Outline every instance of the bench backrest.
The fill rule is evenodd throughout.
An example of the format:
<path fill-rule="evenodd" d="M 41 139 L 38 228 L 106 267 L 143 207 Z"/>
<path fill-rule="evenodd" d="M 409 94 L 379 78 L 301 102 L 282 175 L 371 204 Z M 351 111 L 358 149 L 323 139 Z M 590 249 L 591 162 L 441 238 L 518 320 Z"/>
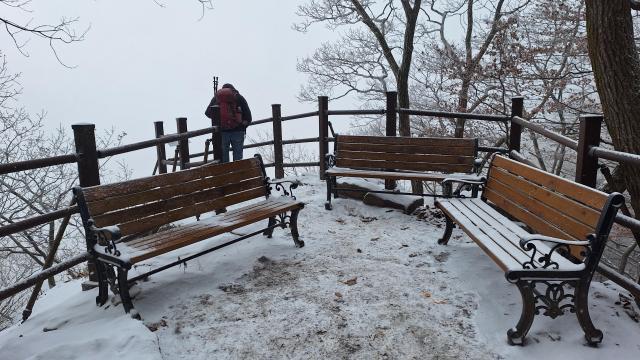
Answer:
<path fill-rule="evenodd" d="M 608 236 L 611 224 L 604 224 L 601 218 L 607 211 L 611 204 L 610 198 L 620 194 L 610 195 L 592 188 L 582 185 L 502 156 L 494 156 L 489 169 L 486 186 L 483 192 L 482 197 L 500 208 L 513 217 L 527 225 L 536 233 L 568 240 L 586 240 L 588 234 L 598 234 Z M 605 220 L 612 222 L 613 218 Z"/>
<path fill-rule="evenodd" d="M 268 192 L 261 160 L 258 157 L 224 164 L 211 164 L 186 170 L 116 183 L 75 189 L 80 208 L 85 207 L 97 227 L 117 225 L 123 236 L 142 233 L 172 222 L 219 209 L 248 200 L 266 196 Z"/>
<path fill-rule="evenodd" d="M 360 169 L 391 169 L 405 171 L 434 171 L 446 173 L 453 173 L 457 172 L 470 173 L 474 171 L 474 162 L 476 158 L 478 143 L 477 139 L 459 138 L 421 138 L 399 137 L 369 136 L 358 136 L 338 135 L 336 139 L 336 166 L 341 167 Z"/>

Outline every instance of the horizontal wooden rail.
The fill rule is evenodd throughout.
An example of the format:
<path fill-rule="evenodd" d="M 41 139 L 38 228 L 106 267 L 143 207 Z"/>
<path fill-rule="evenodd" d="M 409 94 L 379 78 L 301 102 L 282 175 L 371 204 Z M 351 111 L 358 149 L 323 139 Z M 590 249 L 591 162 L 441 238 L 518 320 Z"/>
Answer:
<path fill-rule="evenodd" d="M 616 223 L 626 227 L 636 232 L 640 232 L 640 220 L 636 219 L 632 217 L 628 216 L 618 213 L 616 216 L 615 221 Z"/>
<path fill-rule="evenodd" d="M 203 135 L 210 134 L 215 131 L 218 131 L 218 127 L 214 126 L 201 129 L 182 133 L 165 135 L 158 138 L 111 148 L 98 150 L 98 157 L 102 158 L 143 149 L 179 140 L 182 140 Z"/>
<path fill-rule="evenodd" d="M 265 118 L 267 119 L 262 119 L 253 121 L 248 125 L 250 126 L 256 125 L 273 122 L 273 119 L 271 118 Z"/>
<path fill-rule="evenodd" d="M 532 123 L 520 117 L 513 117 L 512 121 L 517 124 L 522 126 L 556 141 L 561 144 L 566 146 L 574 150 L 578 150 L 578 142 L 572 139 L 560 134 L 551 131 L 544 128 L 540 125 Z"/>
<path fill-rule="evenodd" d="M 12 223 L 0 227 L 0 237 L 6 236 L 38 226 L 46 224 L 51 222 L 79 212 L 77 205 L 57 210 Z"/>
<path fill-rule="evenodd" d="M 312 138 L 303 138 L 299 139 L 283 140 L 282 143 L 284 145 L 289 144 L 308 143 L 313 142 L 317 142 L 319 141 L 319 137 L 316 137 Z"/>
<path fill-rule="evenodd" d="M 5 299 L 29 288 L 46 279 L 69 269 L 90 259 L 91 255 L 87 252 L 84 252 L 70 259 L 66 260 L 33 275 L 10 286 L 0 289 L 0 301 Z"/>
<path fill-rule="evenodd" d="M 478 149 L 478 151 L 483 152 L 495 152 L 504 154 L 509 152 L 509 149 L 507 148 L 498 147 L 484 146 L 479 146 Z"/>
<path fill-rule="evenodd" d="M 631 164 L 636 165 L 640 165 L 640 155 L 612 150 L 596 146 L 591 146 L 589 150 L 589 156 L 592 156 L 621 163 Z"/>
<path fill-rule="evenodd" d="M 283 164 L 283 167 L 303 167 L 318 166 L 321 164 L 318 162 L 302 162 L 298 163 L 287 163 Z"/>
<path fill-rule="evenodd" d="M 386 110 L 384 109 L 373 109 L 369 110 L 364 109 L 360 110 L 330 110 L 326 113 L 329 115 L 381 115 L 386 114 Z"/>
<path fill-rule="evenodd" d="M 538 168 L 540 167 L 538 166 L 528 159 L 518 151 L 512 150 L 509 154 L 510 158 L 514 159 L 518 161 L 526 164 L 533 167 Z"/>
<path fill-rule="evenodd" d="M 310 112 L 292 115 L 287 116 L 283 116 L 281 117 L 281 121 L 285 121 L 297 119 L 306 118 L 311 117 L 318 116 L 319 112 L 317 111 L 312 111 L 314 112 Z"/>
<path fill-rule="evenodd" d="M 404 114 L 424 116 L 441 117 L 445 118 L 460 119 L 476 120 L 493 121 L 505 122 L 511 120 L 511 117 L 503 115 L 496 115 L 480 114 L 468 113 L 446 112 L 442 111 L 422 110 L 416 110 L 403 108 L 399 108 L 398 111 L 399 114 Z"/>
<path fill-rule="evenodd" d="M 599 261 L 597 271 L 615 283 L 619 285 L 631 293 L 636 299 L 640 299 L 640 284 L 636 283 L 631 279 L 618 272 L 614 269 Z"/>
<path fill-rule="evenodd" d="M 244 144 L 243 149 L 253 148 L 272 145 L 274 144 L 274 141 L 272 140 L 270 141 L 262 142 L 245 145 Z"/>
<path fill-rule="evenodd" d="M 3 164 L 0 164 L 0 175 L 16 172 L 40 168 L 59 165 L 77 162 L 77 154 L 68 154 L 64 155 L 55 156 L 48 158 L 43 158 L 16 162 Z"/>

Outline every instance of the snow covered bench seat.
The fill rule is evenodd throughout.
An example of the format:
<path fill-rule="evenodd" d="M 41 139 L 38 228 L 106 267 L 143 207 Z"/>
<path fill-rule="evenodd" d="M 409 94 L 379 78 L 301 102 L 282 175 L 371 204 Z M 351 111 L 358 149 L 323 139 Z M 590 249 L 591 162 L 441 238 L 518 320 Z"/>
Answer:
<path fill-rule="evenodd" d="M 270 237 L 276 227 L 290 227 L 295 246 L 302 247 L 304 243 L 299 237 L 297 226 L 298 212 L 304 207 L 304 203 L 295 199 L 291 192 L 299 183 L 288 181 L 268 181 L 261 158 L 257 156 L 251 159 L 222 164 L 210 164 L 178 172 L 111 184 L 83 188 L 79 187 L 74 188 L 85 230 L 88 250 L 94 257 L 100 292 L 95 302 L 100 306 L 107 301 L 109 285 L 120 294 L 125 311 L 129 313 L 133 308 L 129 293 L 129 283 L 151 274 L 261 233 Z M 229 240 L 188 257 L 160 267 L 128 280 L 128 271 L 135 264 L 215 236 L 230 232 L 235 229 L 268 219 L 266 227 L 250 234 Z M 234 209 L 203 220 L 180 224 L 163 231 L 157 231 L 163 226 L 213 211 L 222 212 L 226 207 L 235 205 Z M 270 196 L 273 185 L 288 196 Z M 289 182 L 288 190 L 283 186 Z M 113 268 L 117 268 L 117 277 Z"/>
<path fill-rule="evenodd" d="M 375 136 L 357 136 L 335 135 L 335 153 L 326 155 L 327 200 L 325 206 L 327 210 L 331 210 L 331 195 L 337 196 L 339 191 L 357 191 L 353 189 L 344 189 L 337 186 L 337 177 L 375 178 L 389 180 L 435 181 L 439 183 L 453 174 L 469 174 L 475 172 L 477 164 L 478 141 L 474 138 L 436 138 L 424 137 L 420 138 Z M 450 195 L 451 188 L 443 188 L 445 195 Z M 404 194 L 399 191 L 392 194 Z M 370 192 L 383 192 L 381 191 L 366 191 Z"/>
<path fill-rule="evenodd" d="M 537 313 L 556 318 L 566 311 L 575 312 L 589 344 L 596 344 L 602 341 L 603 333 L 594 327 L 589 314 L 588 295 L 591 279 L 600 259 L 617 211 L 624 201 L 620 193 L 606 194 L 501 156 L 494 156 L 491 162 L 481 197 L 438 199 L 435 205 L 444 212 L 447 223 L 444 236 L 439 240 L 439 244 L 447 244 L 455 223 L 504 271 L 507 281 L 516 284 L 522 296 L 523 306 L 521 317 L 515 328 L 509 329 L 507 333 L 509 343 L 522 345 Z M 443 181 L 464 183 L 468 180 L 448 179 Z"/>

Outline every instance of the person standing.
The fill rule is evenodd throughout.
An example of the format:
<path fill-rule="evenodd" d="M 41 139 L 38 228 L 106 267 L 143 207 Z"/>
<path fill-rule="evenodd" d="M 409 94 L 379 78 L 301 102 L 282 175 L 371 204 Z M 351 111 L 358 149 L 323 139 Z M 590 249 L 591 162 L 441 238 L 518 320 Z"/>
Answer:
<path fill-rule="evenodd" d="M 205 112 L 206 117 L 213 119 L 213 106 L 217 104 L 220 108 L 220 126 L 222 130 L 222 145 L 223 157 L 222 162 L 229 162 L 229 151 L 231 146 L 233 150 L 233 160 L 235 161 L 243 159 L 243 146 L 246 133 L 246 129 L 252 121 L 252 116 L 246 99 L 237 91 L 233 85 L 228 83 L 223 85 L 221 89 L 216 92 Z"/>

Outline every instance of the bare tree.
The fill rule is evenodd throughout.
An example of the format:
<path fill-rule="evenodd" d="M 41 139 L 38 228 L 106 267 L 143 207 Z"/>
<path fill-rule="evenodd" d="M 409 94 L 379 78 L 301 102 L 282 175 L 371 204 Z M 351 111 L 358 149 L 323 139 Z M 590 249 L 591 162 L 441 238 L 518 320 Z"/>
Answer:
<path fill-rule="evenodd" d="M 54 24 L 35 24 L 33 19 L 25 21 L 14 19 L 6 15 L 0 15 L 0 22 L 4 27 L 7 34 L 17 49 L 25 56 L 29 56 L 26 47 L 31 35 L 48 41 L 53 53 L 60 63 L 66 66 L 59 56 L 56 46 L 59 44 L 69 44 L 78 41 L 82 41 L 89 28 L 87 28 L 79 32 L 75 31 L 79 20 L 78 18 L 68 18 L 64 17 Z M 0 0 L 0 8 L 17 10 L 29 15 L 32 11 L 29 7 L 31 0 Z"/>
<path fill-rule="evenodd" d="M 604 115 L 606 125 L 615 150 L 636 154 L 640 154 L 640 121 L 636 118 L 640 110 L 640 58 L 637 47 L 632 14 L 632 8 L 638 10 L 640 6 L 637 1 L 623 0 L 613 0 L 605 2 L 593 0 L 585 0 L 589 54 Z M 640 212 L 640 166 L 620 164 L 616 169 L 613 179 L 615 183 L 609 186 L 618 191 L 628 191 L 631 197 L 631 204 L 637 217 Z"/>
<path fill-rule="evenodd" d="M 44 113 L 32 117 L 19 104 L 18 99 L 20 92 L 19 76 L 8 71 L 5 57 L 0 53 L 0 121 L 0 163 L 30 160 L 75 152 L 72 138 L 63 128 L 45 130 L 43 125 Z M 67 164 L 0 175 L 0 226 L 6 225 L 65 207 L 71 200 L 70 190 L 77 182 L 77 169 L 75 164 Z M 59 229 L 60 221 L 55 221 L 48 224 L 23 231 L 19 233 L 0 238 L 0 287 L 7 286 L 30 275 L 42 267 Z M 56 253 L 55 263 L 84 250 L 82 223 L 74 217 L 64 233 L 64 240 Z M 23 304 L 24 293 L 0 303 L 0 329 L 9 324 L 5 321 L 12 318 L 17 306 Z M 108 160 L 101 162 L 101 172 L 104 179 L 122 179 L 130 176 L 130 169 L 120 162 L 114 171 L 105 167 Z M 98 137 L 99 147 L 103 148 L 119 144 L 124 135 L 112 130 Z M 52 277 L 49 281 L 49 288 L 56 285 Z"/>
<path fill-rule="evenodd" d="M 381 1 L 365 0 L 331 0 L 319 1 L 314 0 L 298 7 L 298 14 L 306 19 L 294 28 L 300 31 L 307 31 L 312 24 L 323 23 L 332 29 L 345 28 L 346 30 L 336 43 L 324 43 L 312 57 L 304 59 L 298 64 L 298 70 L 311 76 L 309 84 L 301 90 L 300 99 L 310 100 L 329 91 L 338 91 L 332 98 L 339 98 L 354 92 L 366 99 L 381 99 L 390 86 L 397 88 L 399 107 L 410 108 L 409 78 L 414 50 L 414 41 L 422 0 Z M 410 136 L 409 115 L 401 114 L 399 122 L 399 133 L 403 136 Z"/>
<path fill-rule="evenodd" d="M 283 146 L 283 157 L 284 163 L 302 163 L 317 162 L 318 156 L 315 150 L 310 149 L 310 147 L 303 144 L 288 144 Z M 317 167 L 311 166 L 305 166 L 301 167 L 284 167 L 285 176 L 297 176 L 309 173 L 317 173 Z M 263 157 L 265 163 L 273 163 L 275 158 L 272 144 L 267 146 L 262 146 L 257 148 L 257 152 Z M 269 131 L 260 130 L 254 138 L 249 138 L 249 143 L 253 144 L 258 143 L 267 142 L 273 139 L 273 134 Z"/>

